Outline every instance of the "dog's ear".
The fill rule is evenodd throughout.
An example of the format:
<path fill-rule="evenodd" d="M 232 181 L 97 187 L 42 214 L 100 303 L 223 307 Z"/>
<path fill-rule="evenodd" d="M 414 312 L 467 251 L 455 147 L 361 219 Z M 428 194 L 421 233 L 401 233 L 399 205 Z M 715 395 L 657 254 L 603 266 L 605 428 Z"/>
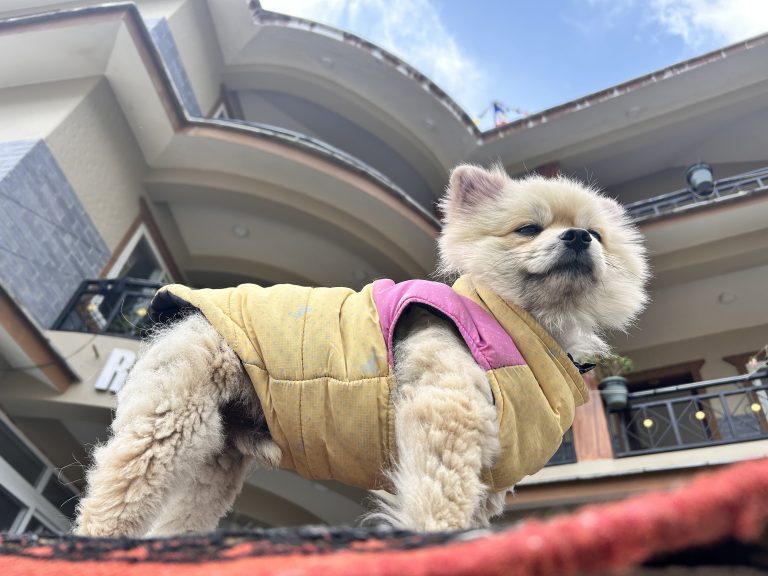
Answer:
<path fill-rule="evenodd" d="M 508 177 L 500 166 L 496 166 L 489 170 L 473 165 L 466 164 L 455 167 L 451 174 L 443 206 L 444 210 L 450 211 L 457 208 L 470 208 L 479 204 L 486 200 L 500 196 Z"/>

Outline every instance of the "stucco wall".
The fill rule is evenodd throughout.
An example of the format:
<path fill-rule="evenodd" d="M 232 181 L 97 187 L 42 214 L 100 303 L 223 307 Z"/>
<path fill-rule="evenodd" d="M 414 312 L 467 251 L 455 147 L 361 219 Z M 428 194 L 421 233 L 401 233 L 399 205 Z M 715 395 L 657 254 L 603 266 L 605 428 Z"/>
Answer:
<path fill-rule="evenodd" d="M 39 138 L 44 137 L 57 127 L 73 110 L 96 84 L 98 79 L 88 78 L 9 88 L 0 90 L 0 142 Z"/>
<path fill-rule="evenodd" d="M 646 348 L 623 351 L 634 360 L 636 370 L 643 370 L 705 359 L 701 372 L 704 379 L 713 379 L 735 375 L 739 372 L 731 365 L 723 361 L 723 357 L 755 351 L 768 343 L 768 323 L 748 328 L 726 331 L 720 333 L 662 345 L 652 346 Z M 622 352 L 622 339 L 618 338 L 613 344 Z"/>
<path fill-rule="evenodd" d="M 154 43 L 160 54 L 171 78 L 179 97 L 190 116 L 197 117 L 204 116 L 180 55 L 172 33 L 167 21 L 163 18 L 156 20 L 144 20 L 147 26 Z"/>
<path fill-rule="evenodd" d="M 198 0 L 182 4 L 178 10 L 167 16 L 169 27 L 193 90 L 203 115 L 209 113 L 220 96 L 221 74 L 223 64 L 215 30 L 205 1 Z"/>
<path fill-rule="evenodd" d="M 628 338 L 624 339 L 622 347 L 629 350 L 641 349 L 666 343 L 673 343 L 753 326 L 768 324 L 768 308 L 765 301 L 766 287 L 768 283 L 768 264 L 702 278 L 693 281 L 671 285 L 651 292 L 651 302 L 640 318 L 637 327 L 630 330 Z M 721 303 L 721 295 L 732 298 L 728 303 Z"/>
<path fill-rule="evenodd" d="M 110 250 L 114 250 L 139 213 L 139 198 L 144 192 L 142 180 L 146 171 L 146 166 L 130 128 L 123 115 L 106 80 L 100 80 L 58 127 L 47 137 L 46 142 L 96 228 Z"/>

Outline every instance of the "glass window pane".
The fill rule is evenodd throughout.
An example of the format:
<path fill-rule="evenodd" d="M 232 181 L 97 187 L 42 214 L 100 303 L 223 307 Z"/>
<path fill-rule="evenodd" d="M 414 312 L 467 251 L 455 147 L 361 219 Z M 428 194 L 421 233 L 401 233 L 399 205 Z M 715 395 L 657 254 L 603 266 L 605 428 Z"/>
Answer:
<path fill-rule="evenodd" d="M 146 237 L 141 237 L 126 262 L 117 275 L 119 277 L 125 277 L 150 280 L 155 281 L 160 281 L 167 276 L 164 269 L 155 255 Z"/>
<path fill-rule="evenodd" d="M 0 531 L 6 531 L 10 530 L 19 513 L 24 509 L 11 495 L 1 488 L 0 489 Z"/>
<path fill-rule="evenodd" d="M 54 536 L 58 534 L 56 532 L 44 524 L 34 515 L 31 520 L 28 522 L 27 526 L 24 530 L 24 533 L 41 535 L 44 536 Z"/>
<path fill-rule="evenodd" d="M 60 483 L 55 473 L 52 474 L 43 491 L 43 496 L 55 506 L 59 511 L 70 519 L 74 519 L 75 515 L 75 508 L 78 500 L 77 493 L 68 487 Z"/>
<path fill-rule="evenodd" d="M 10 465 L 26 480 L 34 486 L 45 468 L 44 464 L 1 419 L 0 421 L 0 456 Z"/>

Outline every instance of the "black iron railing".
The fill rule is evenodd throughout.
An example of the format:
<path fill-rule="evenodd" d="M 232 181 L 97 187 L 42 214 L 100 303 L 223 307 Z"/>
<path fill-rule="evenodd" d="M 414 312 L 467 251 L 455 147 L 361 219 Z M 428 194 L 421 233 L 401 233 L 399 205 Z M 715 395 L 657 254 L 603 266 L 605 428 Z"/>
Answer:
<path fill-rule="evenodd" d="M 684 189 L 625 205 L 626 210 L 634 221 L 638 222 L 669 214 L 677 213 L 742 197 L 768 192 L 768 167 L 718 180 L 714 184 L 713 194 L 706 198 L 700 198 L 693 195 L 690 190 Z"/>
<path fill-rule="evenodd" d="M 140 338 L 142 334 L 151 324 L 148 314 L 149 304 L 153 295 L 162 284 L 145 280 L 127 278 L 87 280 L 82 283 L 52 327 L 54 329 L 112 335 L 131 338 Z"/>
<path fill-rule="evenodd" d="M 768 372 L 764 371 L 756 374 L 630 393 L 627 409 L 609 415 L 609 424 L 616 457 L 632 456 L 717 445 L 768 438 Z"/>
<path fill-rule="evenodd" d="M 552 466 L 571 463 L 575 463 L 577 460 L 576 455 L 572 428 L 569 428 L 565 434 L 562 443 L 557 451 L 548 462 L 545 466 Z"/>

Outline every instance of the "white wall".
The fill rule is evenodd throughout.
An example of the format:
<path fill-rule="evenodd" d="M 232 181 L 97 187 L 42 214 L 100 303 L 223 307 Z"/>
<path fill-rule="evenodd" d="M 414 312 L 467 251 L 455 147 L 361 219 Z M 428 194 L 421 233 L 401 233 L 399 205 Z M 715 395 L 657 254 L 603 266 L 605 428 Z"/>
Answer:
<path fill-rule="evenodd" d="M 0 141 L 43 138 L 56 128 L 78 105 L 94 87 L 98 80 L 93 78 L 71 80 L 7 88 L 0 91 Z"/>
<path fill-rule="evenodd" d="M 627 342 L 625 338 L 615 338 L 614 344 L 618 350 L 632 358 L 637 371 L 683 363 L 690 361 L 704 360 L 705 362 L 701 370 L 703 379 L 712 379 L 732 376 L 739 373 L 732 365 L 724 361 L 723 357 L 755 351 L 768 343 L 768 323 L 752 327 L 726 331 L 716 334 L 637 349 L 628 350 L 622 346 Z"/>
<path fill-rule="evenodd" d="M 131 130 L 106 80 L 102 79 L 46 139 L 47 144 L 109 249 L 114 250 L 139 212 L 139 198 L 144 192 L 142 185 L 146 167 Z"/>

